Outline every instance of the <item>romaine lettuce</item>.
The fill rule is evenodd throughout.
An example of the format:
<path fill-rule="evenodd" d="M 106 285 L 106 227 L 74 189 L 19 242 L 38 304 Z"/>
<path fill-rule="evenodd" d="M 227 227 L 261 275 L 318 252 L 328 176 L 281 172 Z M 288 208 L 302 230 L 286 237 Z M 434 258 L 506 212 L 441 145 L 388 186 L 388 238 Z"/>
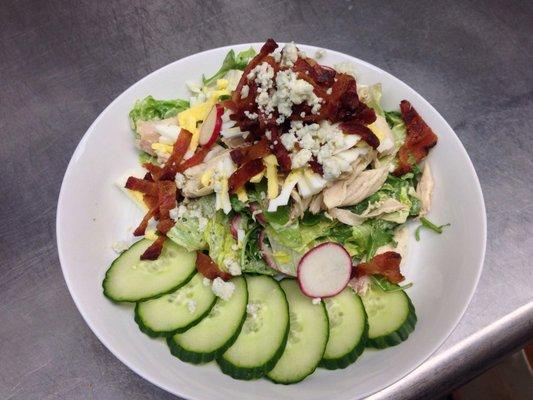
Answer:
<path fill-rule="evenodd" d="M 220 268 L 225 269 L 225 265 L 224 261 L 227 259 L 238 261 L 240 258 L 240 254 L 237 248 L 237 242 L 232 235 L 230 229 L 229 217 L 220 209 L 208 222 L 206 227 L 203 233 L 203 237 L 209 250 L 209 255 Z"/>
<path fill-rule="evenodd" d="M 169 100 L 156 100 L 151 96 L 147 96 L 145 99 L 136 101 L 136 102 L 129 114 L 130 122 L 132 129 L 136 130 L 136 124 L 139 119 L 144 120 L 165 119 L 176 115 L 180 112 L 183 111 L 189 107 L 189 102 L 181 99 Z"/>
<path fill-rule="evenodd" d="M 251 47 L 248 49 L 240 52 L 236 55 L 233 49 L 229 51 L 224 59 L 221 67 L 214 75 L 209 78 L 202 77 L 203 83 L 206 86 L 208 86 L 215 82 L 218 79 L 222 78 L 228 71 L 233 70 L 244 70 L 249 61 L 256 53 L 254 49 Z"/>

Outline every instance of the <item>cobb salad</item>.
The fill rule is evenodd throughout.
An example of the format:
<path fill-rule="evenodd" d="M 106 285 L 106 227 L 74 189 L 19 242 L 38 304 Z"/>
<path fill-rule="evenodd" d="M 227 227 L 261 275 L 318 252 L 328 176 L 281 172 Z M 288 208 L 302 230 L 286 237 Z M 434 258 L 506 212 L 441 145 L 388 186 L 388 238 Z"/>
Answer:
<path fill-rule="evenodd" d="M 330 369 L 344 368 L 354 362 L 366 347 L 383 348 L 404 342 L 416 325 L 415 309 L 405 290 L 409 287 L 399 269 L 406 254 L 408 235 L 406 224 L 412 219 L 439 233 L 443 230 L 427 219 L 434 184 L 428 162 L 422 163 L 438 138 L 407 99 L 400 102 L 399 111 L 382 109 L 380 84 L 364 85 L 357 82 L 357 71 L 350 62 L 327 67 L 318 63 L 324 53 L 305 54 L 292 42 L 281 48 L 270 38 L 257 52 L 253 48 L 237 53 L 229 51 L 217 73 L 186 84 L 191 93 L 190 99 L 158 100 L 150 96 L 134 104 L 129 116 L 140 163 L 138 170 L 126 172 L 117 185 L 145 212 L 132 236 L 141 240 L 113 244 L 119 255 L 110 266 L 103 281 L 104 295 L 115 302 L 135 302 L 135 319 L 141 330 L 152 337 L 165 337 L 172 354 L 183 361 L 200 364 L 215 360 L 223 372 L 239 380 L 266 377 L 275 383 L 296 383 L 311 374 L 318 366 Z"/>

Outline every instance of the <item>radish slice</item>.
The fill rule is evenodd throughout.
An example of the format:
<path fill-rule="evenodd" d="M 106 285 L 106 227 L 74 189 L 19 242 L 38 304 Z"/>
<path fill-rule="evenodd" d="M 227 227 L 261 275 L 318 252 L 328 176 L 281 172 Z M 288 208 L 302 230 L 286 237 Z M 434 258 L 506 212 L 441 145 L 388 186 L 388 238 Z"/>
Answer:
<path fill-rule="evenodd" d="M 231 233 L 235 240 L 238 240 L 238 230 L 240 229 L 240 225 L 242 218 L 240 214 L 235 214 L 235 216 L 231 219 L 230 224 L 230 229 Z"/>
<path fill-rule="evenodd" d="M 258 222 L 264 225 L 267 223 L 267 222 L 265 218 L 262 213 L 262 211 L 258 204 L 256 203 L 250 203 L 249 206 L 252 211 L 253 214 Z"/>
<path fill-rule="evenodd" d="M 321 298 L 334 296 L 343 290 L 347 285 L 350 279 L 352 267 L 352 261 L 350 256 L 343 246 L 337 243 L 327 242 L 319 245 L 311 249 L 303 256 L 298 265 L 297 272 L 297 277 L 301 289 L 304 294 L 313 298 Z"/>
<path fill-rule="evenodd" d="M 208 146 L 214 143 L 217 139 L 219 137 L 222 125 L 222 117 L 224 109 L 221 105 L 215 104 L 212 108 L 207 115 L 200 128 L 199 133 L 199 144 L 203 146 Z"/>
<path fill-rule="evenodd" d="M 264 241 L 265 237 L 265 230 L 261 230 L 261 231 L 258 238 L 261 255 L 262 257 L 269 267 L 279 272 L 281 272 L 279 267 L 275 261 L 273 257 L 272 251 L 269 247 Z"/>

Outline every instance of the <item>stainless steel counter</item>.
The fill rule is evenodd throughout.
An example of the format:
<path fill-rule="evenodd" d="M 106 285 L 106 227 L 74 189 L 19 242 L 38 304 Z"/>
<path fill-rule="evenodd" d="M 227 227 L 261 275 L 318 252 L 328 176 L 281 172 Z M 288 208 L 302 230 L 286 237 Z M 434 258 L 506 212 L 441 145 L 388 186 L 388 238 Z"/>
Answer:
<path fill-rule="evenodd" d="M 0 399 L 171 399 L 170 395 L 138 377 L 109 353 L 86 326 L 71 300 L 62 277 L 55 245 L 55 208 L 61 180 L 71 154 L 88 126 L 111 100 L 150 71 L 189 54 L 226 44 L 261 41 L 271 35 L 280 41 L 292 40 L 338 50 L 371 62 L 405 81 L 432 103 L 454 128 L 472 158 L 483 188 L 488 214 L 488 244 L 484 271 L 476 293 L 460 324 L 440 349 L 417 370 L 372 398 L 417 399 L 435 397 L 468 380 L 514 349 L 533 339 L 533 270 L 530 263 L 533 256 L 533 94 L 533 22 L 533 8 L 527 2 L 469 1 L 446 2 L 434 7 L 423 1 L 293 1 L 217 1 L 211 2 L 171 1 L 65 1 L 5 0 L 0 5 L 0 158 L 2 167 L 0 177 L 0 355 Z"/>

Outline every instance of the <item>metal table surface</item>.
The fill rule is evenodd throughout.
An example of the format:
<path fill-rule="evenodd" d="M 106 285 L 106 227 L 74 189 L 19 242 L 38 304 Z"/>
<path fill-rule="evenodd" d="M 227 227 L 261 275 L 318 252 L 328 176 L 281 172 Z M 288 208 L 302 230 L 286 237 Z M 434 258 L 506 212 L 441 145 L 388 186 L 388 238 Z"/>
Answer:
<path fill-rule="evenodd" d="M 373 398 L 416 399 L 435 397 L 462 383 L 533 337 L 532 269 L 529 262 L 533 256 L 533 180 L 533 101 L 533 8 L 529 2 L 467 1 L 446 2 L 433 7 L 426 1 L 237 1 L 130 1 L 4 0 L 0 5 L 0 133 L 1 137 L 0 247 L 0 399 L 171 399 L 170 395 L 140 378 L 117 360 L 93 335 L 73 304 L 61 274 L 55 243 L 55 213 L 60 184 L 69 159 L 85 130 L 110 101 L 144 75 L 172 61 L 196 52 L 232 43 L 261 41 L 272 35 L 279 41 L 294 41 L 335 49 L 371 62 L 405 81 L 432 103 L 454 128 L 472 158 L 483 188 L 488 214 L 488 244 L 484 270 L 477 291 L 461 322 L 437 353 L 417 370 Z"/>

